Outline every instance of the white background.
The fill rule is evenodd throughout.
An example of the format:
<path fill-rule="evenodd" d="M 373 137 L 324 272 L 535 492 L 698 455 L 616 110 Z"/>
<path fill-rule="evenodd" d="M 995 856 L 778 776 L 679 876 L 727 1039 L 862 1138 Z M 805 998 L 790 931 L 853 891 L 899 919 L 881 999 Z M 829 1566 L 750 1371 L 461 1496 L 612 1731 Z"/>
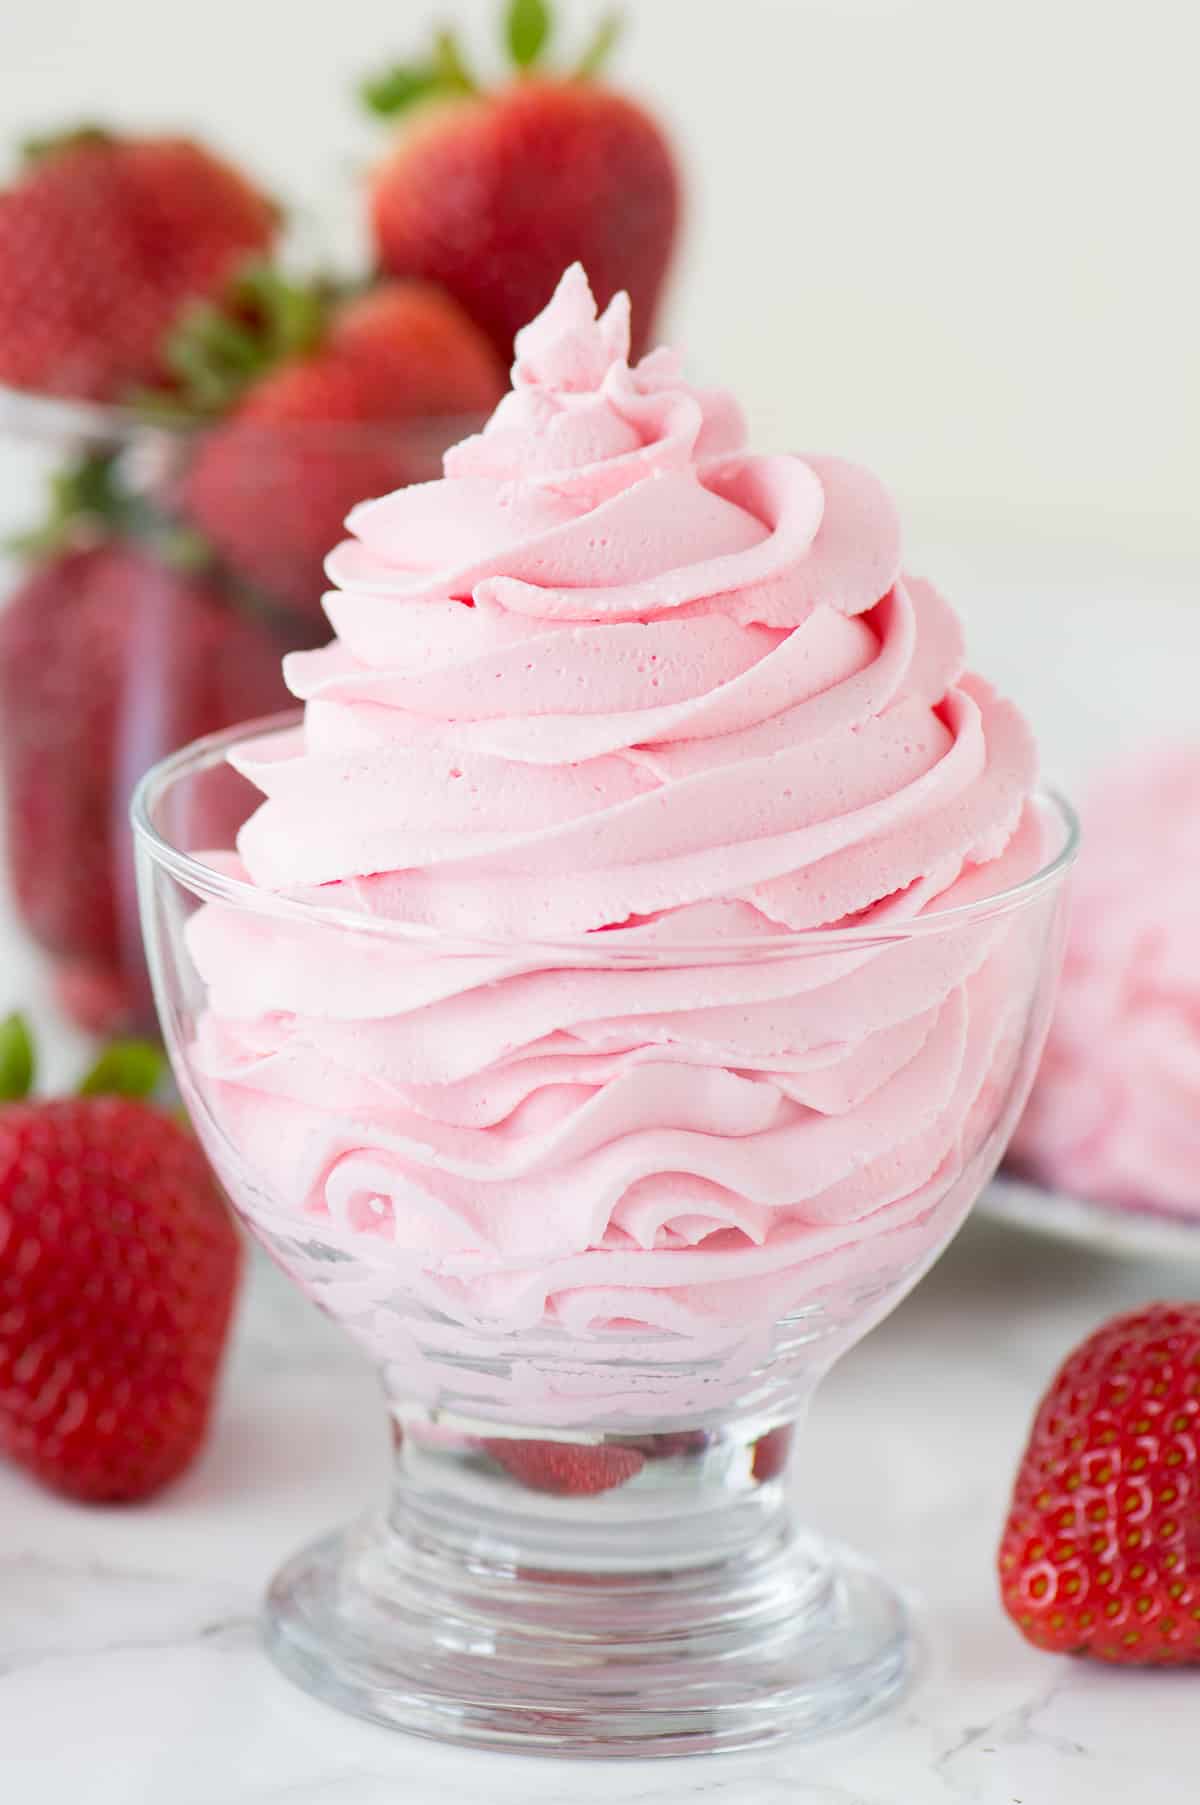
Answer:
<path fill-rule="evenodd" d="M 628 0 L 632 29 L 617 69 L 671 120 L 685 151 L 693 196 L 687 255 L 676 285 L 671 325 L 703 371 L 739 389 L 761 438 L 775 446 L 837 448 L 880 466 L 917 522 L 1045 520 L 1029 529 L 1152 556 L 1187 557 L 1197 518 L 1200 282 L 1197 240 L 1200 26 L 1191 0 L 677 0 Z M 355 116 L 356 77 L 420 43 L 433 15 L 461 19 L 475 45 L 489 44 L 501 0 L 345 0 L 332 7 L 284 0 L 0 0 L 0 138 L 82 117 L 199 128 L 236 153 L 343 249 L 356 244 L 361 223 L 357 176 L 387 133 Z M 601 0 L 558 0 L 566 38 L 578 43 Z"/>

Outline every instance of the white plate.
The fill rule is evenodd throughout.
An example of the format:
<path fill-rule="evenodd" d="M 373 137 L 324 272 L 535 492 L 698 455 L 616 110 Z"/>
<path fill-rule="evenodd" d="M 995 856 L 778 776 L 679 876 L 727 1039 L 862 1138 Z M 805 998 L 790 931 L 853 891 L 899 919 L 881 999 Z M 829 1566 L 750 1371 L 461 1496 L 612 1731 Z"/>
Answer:
<path fill-rule="evenodd" d="M 989 1216 L 1048 1236 L 1071 1241 L 1123 1257 L 1200 1261 L 1200 1215 L 1193 1219 L 1102 1204 L 1056 1193 L 1004 1174 L 994 1180 L 977 1207 Z"/>

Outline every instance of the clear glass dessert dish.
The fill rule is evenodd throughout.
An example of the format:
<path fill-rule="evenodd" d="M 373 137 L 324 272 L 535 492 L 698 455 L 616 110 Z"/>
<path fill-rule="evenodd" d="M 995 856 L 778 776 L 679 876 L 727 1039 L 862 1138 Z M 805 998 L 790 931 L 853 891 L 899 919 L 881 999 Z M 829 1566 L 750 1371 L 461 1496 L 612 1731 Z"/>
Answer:
<path fill-rule="evenodd" d="M 192 1119 L 240 1215 L 277 1262 L 360 1342 L 379 1369 L 395 1435 L 394 1491 L 361 1521 L 295 1556 L 273 1582 L 265 1613 L 266 1642 L 281 1668 L 320 1699 L 402 1729 L 468 1744 L 580 1755 L 697 1753 L 834 1730 L 879 1708 L 904 1686 L 914 1643 L 903 1601 L 866 1562 L 795 1524 L 786 1483 L 812 1392 L 834 1361 L 897 1304 L 943 1250 L 996 1165 L 1031 1084 L 1053 1000 L 1075 828 L 1069 809 L 1046 795 L 1029 805 L 1046 851 L 1033 876 L 936 914 L 874 911 L 864 924 L 699 943 L 641 923 L 550 942 L 472 939 L 254 887 L 225 853 L 260 797 L 226 758 L 264 735 L 262 726 L 205 739 L 151 771 L 133 802 L 143 922 L 161 1024 Z"/>

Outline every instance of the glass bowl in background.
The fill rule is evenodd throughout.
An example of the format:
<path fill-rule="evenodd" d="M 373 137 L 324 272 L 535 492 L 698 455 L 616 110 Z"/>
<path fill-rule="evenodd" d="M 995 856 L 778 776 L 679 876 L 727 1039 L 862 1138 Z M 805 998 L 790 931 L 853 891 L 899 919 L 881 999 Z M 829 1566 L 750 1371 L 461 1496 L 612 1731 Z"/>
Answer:
<path fill-rule="evenodd" d="M 288 705 L 280 667 L 283 653 L 325 642 L 322 563 L 355 500 L 439 475 L 445 448 L 479 426 L 478 419 L 417 419 L 392 425 L 252 425 L 231 419 L 205 427 L 154 423 L 133 412 L 0 390 L 0 465 L 6 498 L 0 522 L 0 866 L 22 928 L 51 960 L 58 1003 L 75 1024 L 99 1035 L 154 1026 L 137 912 L 127 806 L 135 784 L 151 764 L 197 738 Z M 29 531 L 46 513 L 52 485 L 61 519 L 57 535 Z"/>
<path fill-rule="evenodd" d="M 239 1213 L 278 1263 L 365 1347 L 382 1377 L 396 1448 L 395 1489 L 385 1506 L 296 1556 L 274 1580 L 264 1618 L 269 1648 L 284 1671 L 325 1701 L 409 1731 L 492 1747 L 592 1755 L 694 1753 L 831 1730 L 892 1699 L 909 1672 L 913 1642 L 903 1603 L 867 1563 L 795 1526 L 784 1487 L 810 1395 L 832 1363 L 889 1311 L 937 1258 L 994 1169 L 1031 1083 L 1052 1004 L 1075 827 L 1068 809 L 1042 801 L 1054 855 L 1040 873 L 1010 892 L 918 920 L 702 945 L 667 941 L 637 927 L 548 944 L 464 940 L 263 892 L 239 879 L 227 850 L 259 794 L 225 762 L 245 736 L 231 732 L 174 756 L 145 779 L 133 804 L 144 928 L 163 1031 L 192 1120 Z"/>

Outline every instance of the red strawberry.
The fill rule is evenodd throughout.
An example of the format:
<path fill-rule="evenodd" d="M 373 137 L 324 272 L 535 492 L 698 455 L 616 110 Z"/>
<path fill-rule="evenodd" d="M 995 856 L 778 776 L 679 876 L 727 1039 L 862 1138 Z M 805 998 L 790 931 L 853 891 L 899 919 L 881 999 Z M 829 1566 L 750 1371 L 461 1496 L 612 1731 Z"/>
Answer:
<path fill-rule="evenodd" d="M 1200 1302 L 1154 1304 L 1105 1324 L 1067 1358 L 1041 1403 L 1018 1476 L 998 1557 L 1004 1607 L 1030 1642 L 1045 1650 L 1089 1655 L 1120 1664 L 1179 1664 L 1200 1662 Z"/>
<path fill-rule="evenodd" d="M 443 33 L 434 62 L 395 69 L 365 89 L 368 104 L 387 116 L 412 108 L 411 120 L 372 177 L 371 217 L 380 265 L 394 275 L 424 278 L 441 284 L 488 333 L 501 356 L 510 360 L 514 334 L 547 304 L 565 267 L 582 261 L 601 307 L 621 288 L 632 296 L 636 356 L 645 348 L 673 251 L 680 211 L 680 187 L 673 152 L 656 120 L 630 100 L 592 79 L 616 34 L 610 20 L 573 75 L 555 78 L 534 73 L 551 27 L 545 6 L 517 0 L 509 9 L 508 36 L 520 77 L 492 91 L 476 90 L 450 37 Z"/>
<path fill-rule="evenodd" d="M 269 248 L 277 224 L 276 210 L 239 173 L 187 138 L 131 139 L 89 130 L 37 148 L 29 170 L 0 198 L 0 381 L 27 389 L 106 402 L 119 400 L 132 385 L 155 383 L 163 377 L 161 350 L 169 327 L 185 300 L 218 291 L 242 258 Z"/>
<path fill-rule="evenodd" d="M 239 1242 L 197 1141 L 172 1117 L 136 1096 L 87 1094 L 71 1099 L 0 1103 L 0 1448 L 44 1484 L 68 1496 L 91 1501 L 131 1501 L 146 1498 L 184 1471 L 204 1440 L 231 1315 L 239 1264 Z M 147 1049 L 129 1049 L 100 1067 L 85 1087 L 93 1093 L 116 1079 L 142 1092 L 154 1084 L 161 1061 Z M 12 1019 L 0 1029 L 0 1096 L 24 1094 L 31 1076 L 27 1039 Z"/>
<path fill-rule="evenodd" d="M 345 517 L 355 502 L 440 475 L 443 450 L 493 408 L 505 390 L 504 374 L 485 339 L 449 298 L 420 283 L 388 283 L 323 314 L 304 315 L 299 347 L 271 368 L 273 328 L 267 331 L 267 372 L 254 381 L 228 418 L 206 435 L 183 485 L 180 502 L 235 571 L 273 599 L 319 619 L 324 558 L 343 535 Z M 296 308 L 296 293 L 277 288 L 270 305 Z M 210 322 L 196 322 L 202 337 Z"/>
<path fill-rule="evenodd" d="M 0 614 L 0 760 L 11 881 L 19 910 L 34 937 L 56 959 L 65 1000 L 89 1030 L 109 1031 L 135 1007 L 148 1017 L 126 813 L 132 785 L 156 758 L 202 734 L 287 705 L 278 645 L 270 630 L 237 610 L 209 580 L 171 568 L 152 549 L 106 540 L 87 549 L 61 553 L 34 567 Z"/>
<path fill-rule="evenodd" d="M 792 1425 L 782 1425 L 766 1433 L 755 1442 L 752 1463 L 752 1477 L 761 1484 L 781 1476 L 786 1469 L 790 1455 L 793 1436 Z"/>
<path fill-rule="evenodd" d="M 596 1495 L 625 1484 L 642 1470 L 646 1457 L 635 1448 L 619 1445 L 589 1445 L 527 1439 L 488 1438 L 481 1443 L 487 1454 L 529 1490 L 564 1496 Z"/>

